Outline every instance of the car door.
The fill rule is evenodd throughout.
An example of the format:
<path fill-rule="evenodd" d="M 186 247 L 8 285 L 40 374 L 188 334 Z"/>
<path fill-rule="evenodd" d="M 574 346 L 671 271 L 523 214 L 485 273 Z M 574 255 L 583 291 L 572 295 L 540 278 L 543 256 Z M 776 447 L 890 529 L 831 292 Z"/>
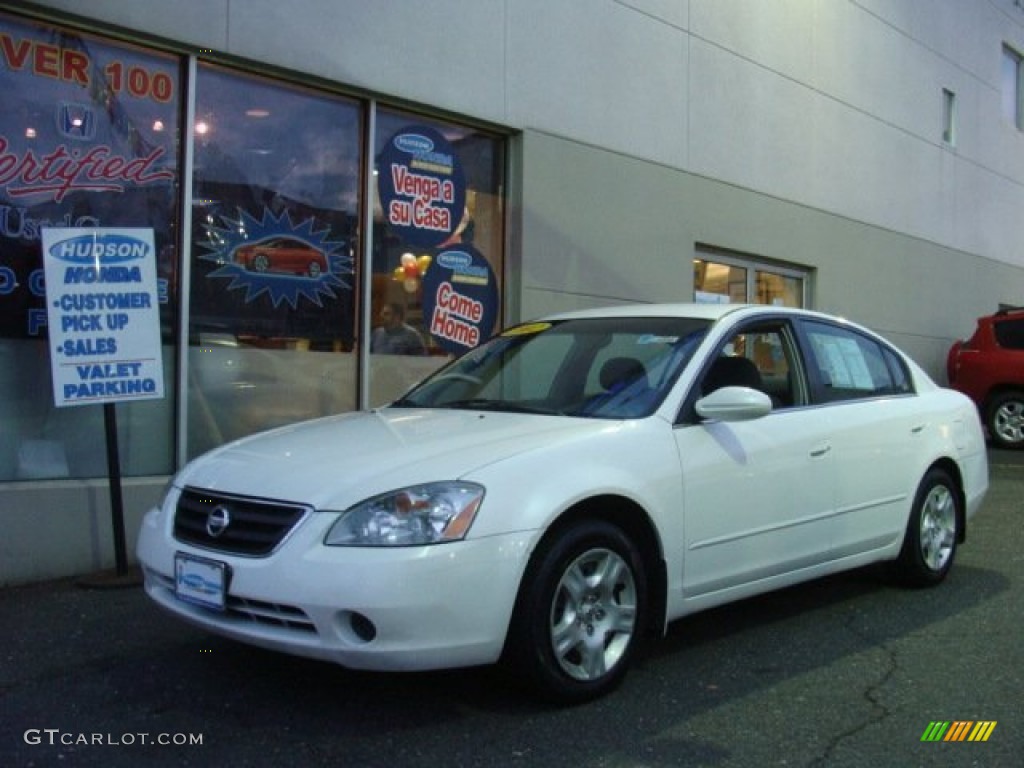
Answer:
<path fill-rule="evenodd" d="M 829 427 L 809 404 L 808 384 L 792 327 L 786 319 L 739 327 L 707 366 L 687 400 L 675 436 L 681 462 L 685 521 L 683 565 L 684 597 L 718 601 L 734 590 L 757 591 L 757 584 L 820 564 L 829 557 L 835 466 Z M 701 421 L 690 409 L 695 400 L 719 386 L 739 383 L 760 389 L 773 398 L 773 410 L 768 415 L 748 421 Z M 730 380 L 717 375 L 718 368 L 755 369 L 757 377 Z"/>
<path fill-rule="evenodd" d="M 920 477 L 921 450 L 917 448 L 925 439 L 930 417 L 916 408 L 909 374 L 900 356 L 879 341 L 853 329 L 822 321 L 801 320 L 800 327 L 805 343 L 812 394 L 831 427 L 831 445 L 836 467 L 836 513 L 833 523 L 833 558 L 837 559 L 877 549 L 903 535 L 907 511 Z"/>

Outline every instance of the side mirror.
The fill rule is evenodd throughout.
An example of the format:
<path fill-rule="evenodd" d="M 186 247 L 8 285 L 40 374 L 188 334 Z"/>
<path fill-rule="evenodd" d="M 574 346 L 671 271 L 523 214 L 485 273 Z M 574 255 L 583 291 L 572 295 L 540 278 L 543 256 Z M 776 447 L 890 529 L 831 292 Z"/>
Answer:
<path fill-rule="evenodd" d="M 705 419 L 711 419 L 727 422 L 751 420 L 764 416 L 772 411 L 772 402 L 769 396 L 759 391 L 747 387 L 725 386 L 698 400 L 695 405 L 698 415 Z"/>

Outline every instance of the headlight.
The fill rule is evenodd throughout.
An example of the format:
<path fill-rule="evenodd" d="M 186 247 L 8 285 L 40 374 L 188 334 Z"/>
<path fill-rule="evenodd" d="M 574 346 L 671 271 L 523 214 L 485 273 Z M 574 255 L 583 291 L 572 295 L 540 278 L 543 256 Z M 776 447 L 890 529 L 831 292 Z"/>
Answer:
<path fill-rule="evenodd" d="M 484 495 L 484 488 L 473 483 L 455 482 L 439 482 L 403 488 L 362 502 L 346 511 L 330 529 L 324 543 L 329 546 L 412 546 L 454 541 L 464 538 L 476 514 Z"/>

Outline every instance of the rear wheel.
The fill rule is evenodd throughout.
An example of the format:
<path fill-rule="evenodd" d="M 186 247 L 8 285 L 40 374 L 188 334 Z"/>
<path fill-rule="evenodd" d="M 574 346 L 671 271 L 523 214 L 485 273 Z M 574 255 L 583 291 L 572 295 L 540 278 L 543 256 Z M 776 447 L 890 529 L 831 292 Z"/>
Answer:
<path fill-rule="evenodd" d="M 919 486 L 910 515 L 898 564 L 900 574 L 904 581 L 915 586 L 929 586 L 941 582 L 951 569 L 955 555 L 961 518 L 959 494 L 955 483 L 946 471 L 936 468 L 927 473 Z"/>
<path fill-rule="evenodd" d="M 988 405 L 986 421 L 990 437 L 994 443 L 1003 448 L 1024 448 L 1024 392 L 1012 391 L 1002 393 L 994 397 Z"/>
<path fill-rule="evenodd" d="M 602 521 L 587 521 L 573 526 L 542 546 L 531 563 L 523 583 L 510 630 L 507 659 L 518 674 L 526 674 L 540 693 L 558 703 L 577 703 L 603 695 L 619 684 L 627 670 L 646 620 L 647 582 L 640 553 L 630 539 L 617 527 Z"/>

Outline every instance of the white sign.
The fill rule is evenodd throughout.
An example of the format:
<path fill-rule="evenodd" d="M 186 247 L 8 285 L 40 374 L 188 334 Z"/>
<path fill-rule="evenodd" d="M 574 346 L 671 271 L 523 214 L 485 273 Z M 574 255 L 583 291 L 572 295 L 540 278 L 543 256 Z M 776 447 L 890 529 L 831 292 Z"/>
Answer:
<path fill-rule="evenodd" d="M 57 407 L 162 398 L 164 391 L 153 229 L 115 228 L 43 228 L 42 237 L 54 402 Z"/>

